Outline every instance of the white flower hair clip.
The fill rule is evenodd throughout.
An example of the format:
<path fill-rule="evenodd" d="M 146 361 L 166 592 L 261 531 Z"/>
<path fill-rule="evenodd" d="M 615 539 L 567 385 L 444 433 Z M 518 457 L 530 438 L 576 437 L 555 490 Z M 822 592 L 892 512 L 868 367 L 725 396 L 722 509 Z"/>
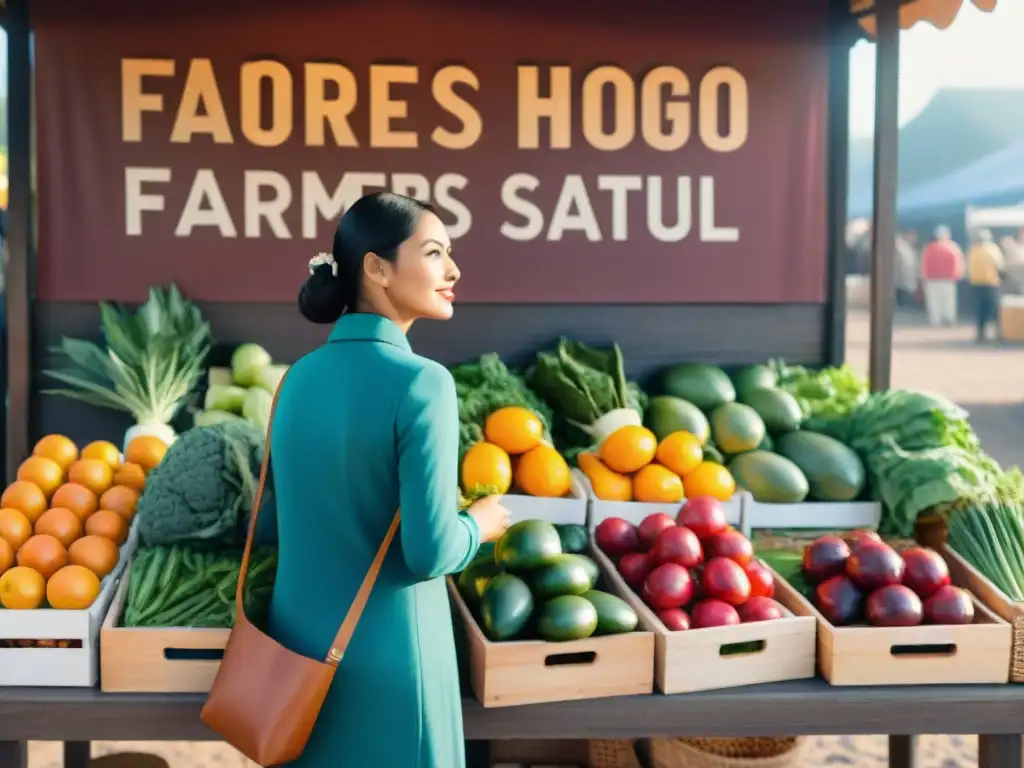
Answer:
<path fill-rule="evenodd" d="M 332 275 L 337 278 L 338 272 L 338 266 L 332 254 L 321 252 L 309 261 L 309 273 L 314 275 L 316 268 L 322 265 L 329 264 L 331 268 Z"/>

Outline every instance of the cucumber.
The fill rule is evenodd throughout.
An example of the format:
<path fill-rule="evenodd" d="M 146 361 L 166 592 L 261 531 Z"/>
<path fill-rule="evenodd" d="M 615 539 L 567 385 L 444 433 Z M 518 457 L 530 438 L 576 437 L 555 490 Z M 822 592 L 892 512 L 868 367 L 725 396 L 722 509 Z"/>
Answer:
<path fill-rule="evenodd" d="M 634 631 L 638 624 L 638 617 L 635 611 L 623 600 L 606 592 L 595 590 L 590 590 L 581 596 L 592 604 L 597 611 L 598 621 L 595 633 L 600 635 L 625 633 Z"/>
<path fill-rule="evenodd" d="M 583 639 L 592 635 L 598 627 L 598 614 L 594 604 L 582 597 L 575 595 L 563 595 L 549 600 L 542 605 L 538 617 L 538 629 L 542 638 L 550 642 L 560 642 Z"/>
<path fill-rule="evenodd" d="M 535 596 L 541 600 L 564 595 L 581 595 L 593 588 L 592 571 L 585 565 L 580 555 L 562 554 L 548 564 L 529 573 L 530 585 Z"/>

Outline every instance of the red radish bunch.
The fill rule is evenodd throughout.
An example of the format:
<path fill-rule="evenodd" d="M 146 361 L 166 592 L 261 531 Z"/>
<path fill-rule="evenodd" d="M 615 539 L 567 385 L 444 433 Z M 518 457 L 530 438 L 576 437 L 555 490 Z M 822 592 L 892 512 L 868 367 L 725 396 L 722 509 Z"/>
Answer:
<path fill-rule="evenodd" d="M 729 526 L 722 503 L 711 497 L 696 497 L 686 501 L 675 520 L 662 513 L 652 514 L 636 526 L 620 518 L 608 518 L 596 527 L 595 536 L 598 547 L 617 562 L 622 578 L 653 608 L 670 632 L 783 618 L 787 614 L 774 599 L 774 579 L 772 571 L 754 556 L 750 540 Z"/>
<path fill-rule="evenodd" d="M 969 592 L 951 585 L 949 571 L 943 558 L 932 549 L 916 546 L 898 552 L 871 531 L 854 531 L 841 538 L 834 535 L 822 536 L 806 548 L 803 555 L 803 572 L 809 582 L 816 585 L 813 602 L 827 620 L 838 627 L 865 622 L 871 626 L 888 627 L 915 626 L 921 624 L 971 624 L 974 618 L 974 606 Z"/>

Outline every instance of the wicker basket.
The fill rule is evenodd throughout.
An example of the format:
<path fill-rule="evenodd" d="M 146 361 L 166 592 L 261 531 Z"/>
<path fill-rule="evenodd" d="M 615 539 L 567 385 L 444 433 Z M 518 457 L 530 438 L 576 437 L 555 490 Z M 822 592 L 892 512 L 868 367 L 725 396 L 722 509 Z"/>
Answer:
<path fill-rule="evenodd" d="M 633 742 L 629 740 L 590 740 L 588 744 L 588 768 L 642 768 L 637 757 Z"/>
<path fill-rule="evenodd" d="M 684 739 L 658 739 L 650 741 L 650 758 L 652 768 L 794 768 L 799 765 L 804 737 L 722 738 L 696 737 Z"/>

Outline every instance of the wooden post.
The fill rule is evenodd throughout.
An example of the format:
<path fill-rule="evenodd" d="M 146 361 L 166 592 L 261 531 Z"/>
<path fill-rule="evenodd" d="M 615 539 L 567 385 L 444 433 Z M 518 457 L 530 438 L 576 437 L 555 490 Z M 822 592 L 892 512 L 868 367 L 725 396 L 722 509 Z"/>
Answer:
<path fill-rule="evenodd" d="M 897 212 L 898 148 L 899 132 L 898 115 L 899 93 L 898 79 L 899 65 L 899 20 L 900 0 L 875 0 L 875 13 L 877 33 L 874 158 L 874 206 L 872 232 L 869 375 L 872 392 L 890 388 L 895 284 L 895 243 Z"/>

